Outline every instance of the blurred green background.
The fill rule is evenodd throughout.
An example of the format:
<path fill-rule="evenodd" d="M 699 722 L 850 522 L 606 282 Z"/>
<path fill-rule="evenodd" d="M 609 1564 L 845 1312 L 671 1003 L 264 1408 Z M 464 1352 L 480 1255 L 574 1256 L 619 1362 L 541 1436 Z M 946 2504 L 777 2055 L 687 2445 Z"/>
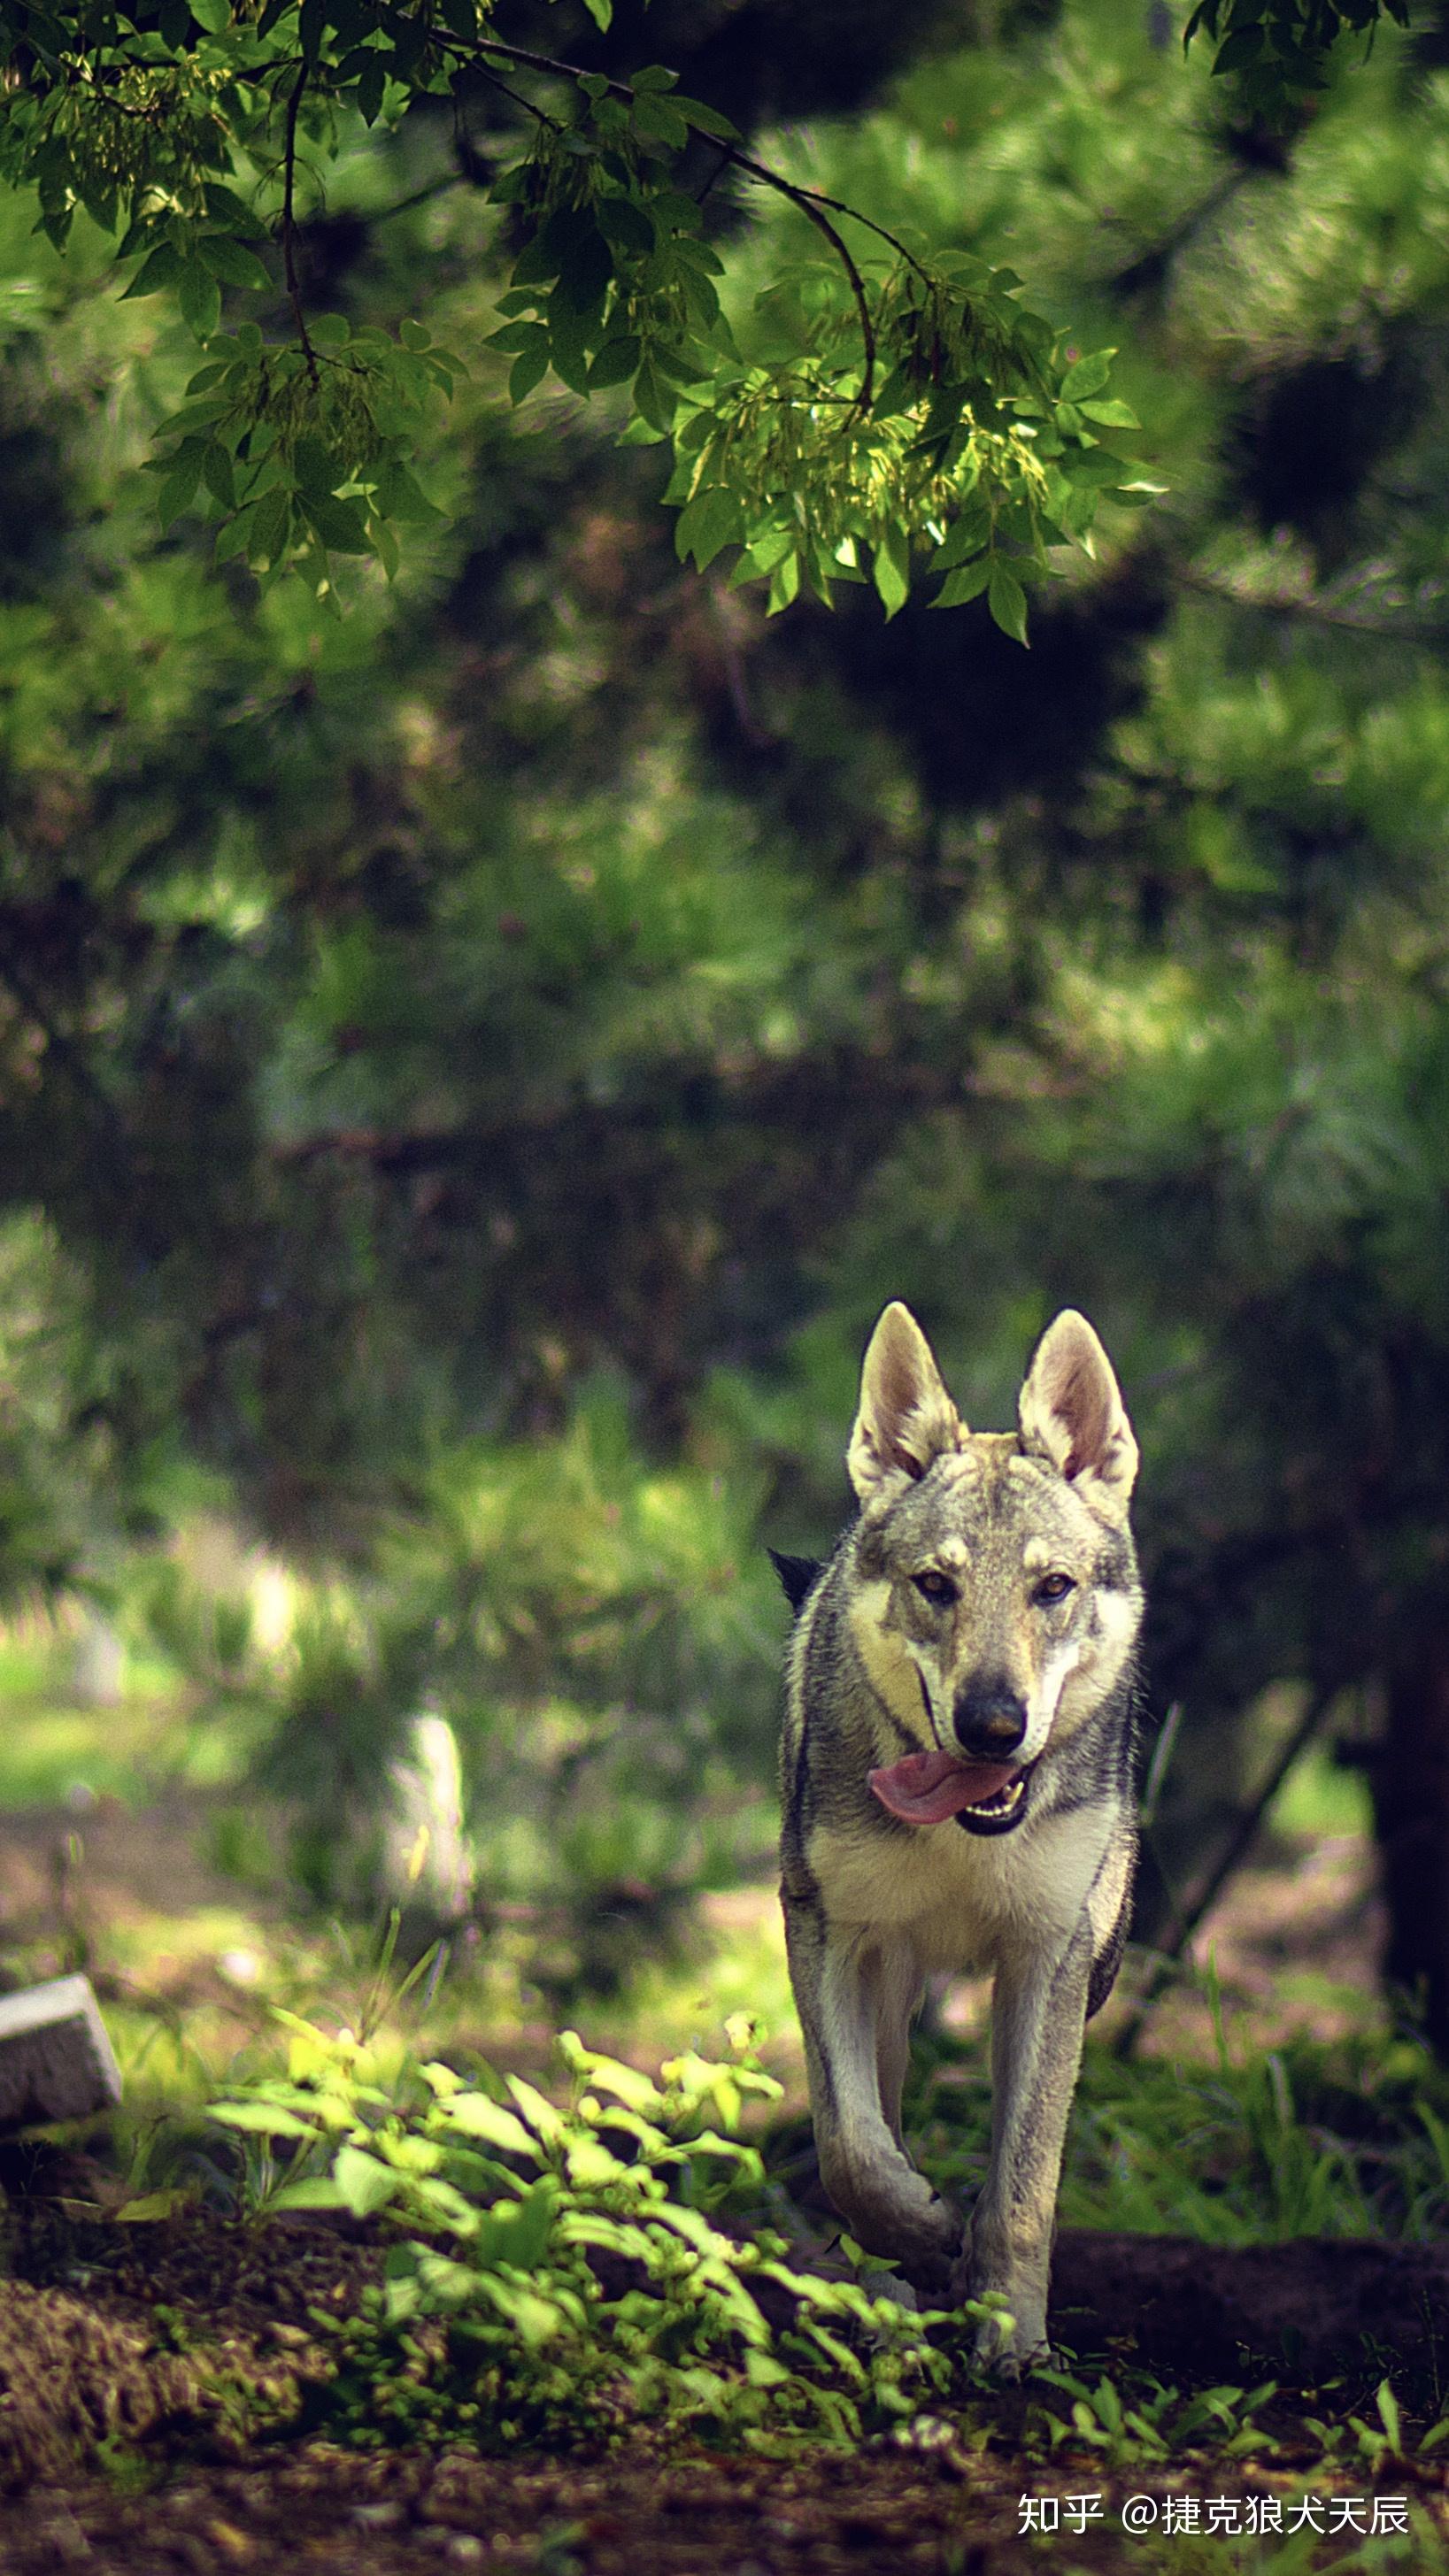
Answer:
<path fill-rule="evenodd" d="M 223 1872 L 328 1911 L 366 1902 L 366 1819 L 412 1714 L 445 1714 L 461 1742 L 486 1952 L 522 2013 L 610 1992 L 685 1931 L 692 1902 L 769 1875 L 782 1605 L 763 1545 L 822 1553 L 846 1514 L 842 1458 L 865 1334 L 888 1297 L 913 1305 L 974 1425 L 1006 1424 L 1032 1338 L 1063 1302 L 1090 1312 L 1115 1360 L 1142 1441 L 1148 1717 L 1181 1712 L 1155 1800 L 1141 1932 L 1170 1931 L 1307 1711 L 1319 1728 L 1308 1830 L 1374 1818 L 1384 1852 L 1390 1977 L 1449 2035 L 1449 13 L 1345 61 L 1290 133 L 1244 124 L 1162 4 L 668 7 L 621 13 L 599 60 L 665 59 L 793 173 L 905 231 L 1010 262 L 1085 350 L 1113 344 L 1163 501 L 1118 515 L 1035 608 L 1029 653 L 971 609 L 883 616 L 867 593 L 766 621 L 758 598 L 676 564 L 657 453 L 618 444 L 609 405 L 541 393 L 513 420 L 487 338 L 510 254 L 484 185 L 510 147 L 502 101 L 350 137 L 313 197 L 303 240 L 308 298 L 369 321 L 417 311 L 473 373 L 419 470 L 447 516 L 413 531 L 395 584 L 358 569 L 340 619 L 156 526 L 142 461 L 196 354 L 157 301 L 119 302 L 98 242 L 60 262 L 15 196 L 0 202 L 0 1554 L 7 1612 L 0 1808 L 70 1808 L 77 1845 L 97 1799 L 184 1807 Z M 801 219 L 718 188 L 707 201 L 742 306 Z M 7 1899 L 16 1974 L 45 1909 Z M 51 1896 L 83 1952 L 62 1850 Z M 717 2000 L 751 1990 L 749 1932 Z"/>

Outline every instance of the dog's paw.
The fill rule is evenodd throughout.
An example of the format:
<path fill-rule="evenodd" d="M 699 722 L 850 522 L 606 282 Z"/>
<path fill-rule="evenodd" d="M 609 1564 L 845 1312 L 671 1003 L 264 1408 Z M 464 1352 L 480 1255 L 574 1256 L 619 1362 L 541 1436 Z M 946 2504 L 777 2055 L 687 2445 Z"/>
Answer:
<path fill-rule="evenodd" d="M 1044 2306 L 1038 2293 L 988 2287 L 975 2278 L 968 2255 L 956 2267 L 951 2289 L 952 2301 L 975 2320 L 974 2358 L 977 2370 L 999 2382 L 1014 2384 L 1035 2369 L 1049 2365 L 1052 2357 L 1046 2330 Z"/>
<path fill-rule="evenodd" d="M 993 2319 L 978 2329 L 973 2358 L 978 2372 L 998 2385 L 1016 2385 L 1037 2370 L 1049 2367 L 1053 2358 L 1049 2344 L 1045 2340 L 1031 2345 L 1019 2345 L 1014 2335 L 1004 2339 L 996 2329 L 997 2321 Z"/>

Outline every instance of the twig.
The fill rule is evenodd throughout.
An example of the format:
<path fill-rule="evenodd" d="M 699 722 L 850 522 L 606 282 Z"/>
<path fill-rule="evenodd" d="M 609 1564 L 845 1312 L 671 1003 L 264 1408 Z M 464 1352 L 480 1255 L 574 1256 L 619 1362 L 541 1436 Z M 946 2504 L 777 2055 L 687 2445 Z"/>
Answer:
<path fill-rule="evenodd" d="M 285 281 L 310 379 L 315 389 L 320 381 L 315 351 L 308 330 L 296 272 L 295 251 L 294 189 L 296 165 L 296 133 L 300 106 L 310 67 L 304 59 L 288 101 L 284 146 L 284 192 L 282 234 Z"/>
<path fill-rule="evenodd" d="M 829 242 L 845 271 L 857 309 L 864 349 L 863 382 L 854 407 L 861 412 L 868 411 L 873 392 L 876 355 L 875 333 L 861 271 L 830 216 L 838 214 L 858 223 L 882 240 L 928 284 L 933 283 L 926 268 L 901 240 L 887 228 L 843 201 L 793 182 L 740 147 L 710 135 L 720 145 L 721 167 L 731 166 L 777 192 L 801 210 Z M 585 75 L 566 62 L 485 37 L 469 49 L 454 40 L 436 39 L 453 51 L 498 57 L 554 77 L 578 83 Z M 632 103 L 635 94 L 626 83 L 610 79 L 606 85 L 613 96 Z M 680 110 L 686 125 L 691 124 L 686 110 Z"/>
<path fill-rule="evenodd" d="M 539 105 L 504 81 L 484 63 L 478 62 L 476 67 L 480 76 L 517 106 L 555 134 L 563 131 L 561 124 Z M 431 39 L 437 47 L 473 57 L 477 49 L 443 36 L 435 28 Z"/>

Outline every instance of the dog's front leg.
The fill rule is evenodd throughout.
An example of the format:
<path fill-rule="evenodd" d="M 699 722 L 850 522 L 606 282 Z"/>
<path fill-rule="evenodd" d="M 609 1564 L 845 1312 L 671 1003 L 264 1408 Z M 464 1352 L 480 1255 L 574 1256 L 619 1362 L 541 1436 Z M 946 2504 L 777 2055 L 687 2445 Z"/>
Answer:
<path fill-rule="evenodd" d="M 1081 2058 L 1091 1957 L 1090 1930 L 1084 1922 L 1064 1952 L 1024 1949 L 1004 1957 L 997 1968 L 992 2007 L 993 2132 L 989 2170 L 971 2222 L 965 2285 L 971 2296 L 998 2295 L 1011 2322 L 988 2320 L 978 2333 L 977 2356 L 1011 2378 L 1048 2352 L 1046 2313 L 1051 2249 L 1066 2127 Z"/>
<path fill-rule="evenodd" d="M 945 2296 L 962 2236 L 961 2220 L 916 2171 L 891 2130 L 899 2101 L 882 2104 L 882 2068 L 891 2092 L 920 1987 L 916 1963 L 904 1943 L 832 1927 L 819 1900 L 803 1903 L 786 1898 L 784 1911 L 790 1971 L 805 2044 L 813 2123 L 822 2182 L 852 2233 L 866 2250 L 899 2262 L 915 2287 L 933 2296 Z"/>

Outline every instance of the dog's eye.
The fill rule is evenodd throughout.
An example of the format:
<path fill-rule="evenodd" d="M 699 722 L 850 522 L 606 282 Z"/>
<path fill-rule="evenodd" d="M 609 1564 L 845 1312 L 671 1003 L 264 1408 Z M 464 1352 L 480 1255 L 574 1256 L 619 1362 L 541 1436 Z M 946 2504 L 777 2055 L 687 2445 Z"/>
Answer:
<path fill-rule="evenodd" d="M 1060 1601 L 1076 1588 L 1073 1579 L 1064 1573 L 1055 1573 L 1045 1576 L 1037 1588 L 1035 1597 L 1039 1602 L 1055 1603 Z"/>
<path fill-rule="evenodd" d="M 934 1569 L 915 1575 L 912 1579 L 917 1589 L 926 1600 L 934 1606 L 943 1607 L 957 1600 L 957 1587 L 949 1577 Z"/>

